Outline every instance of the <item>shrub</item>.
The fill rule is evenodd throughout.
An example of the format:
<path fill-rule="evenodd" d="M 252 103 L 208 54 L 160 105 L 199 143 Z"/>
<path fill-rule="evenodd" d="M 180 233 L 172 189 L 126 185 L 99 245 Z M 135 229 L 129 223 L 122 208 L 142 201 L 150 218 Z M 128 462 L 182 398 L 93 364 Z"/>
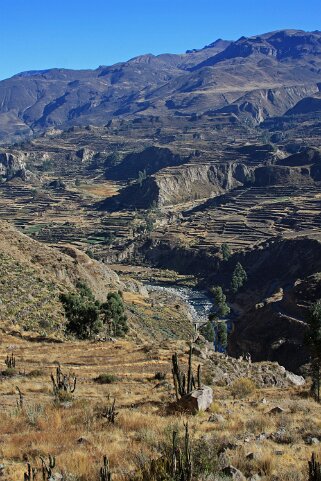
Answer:
<path fill-rule="evenodd" d="M 127 317 L 125 314 L 125 310 L 123 302 L 122 295 L 120 292 L 114 292 L 107 295 L 107 301 L 101 305 L 101 311 L 103 315 L 103 322 L 107 327 L 110 335 L 118 337 L 122 337 L 128 332 Z"/>
<path fill-rule="evenodd" d="M 27 376 L 32 378 L 36 377 L 40 377 L 44 375 L 46 373 L 42 370 L 40 369 L 36 369 L 31 371 L 27 374 Z"/>
<path fill-rule="evenodd" d="M 223 243 L 221 246 L 221 251 L 223 258 L 224 261 L 226 261 L 230 258 L 232 254 L 230 249 L 227 243 Z"/>
<path fill-rule="evenodd" d="M 219 322 L 217 326 L 217 333 L 218 341 L 220 345 L 223 349 L 226 349 L 228 341 L 227 340 L 227 327 L 225 322 Z"/>
<path fill-rule="evenodd" d="M 65 293 L 60 296 L 60 299 L 64 307 L 68 322 L 67 327 L 67 331 L 74 334 L 81 339 L 87 339 L 98 333 L 102 326 L 99 317 L 99 302 L 95 300 L 93 293 L 84 283 L 79 282 L 77 285 L 77 292 L 73 293 Z"/>
<path fill-rule="evenodd" d="M 232 384 L 230 389 L 231 393 L 234 398 L 242 398 L 249 397 L 255 390 L 255 386 L 254 382 L 250 379 L 246 378 L 240 378 L 235 381 Z"/>
<path fill-rule="evenodd" d="M 101 374 L 94 379 L 95 382 L 101 384 L 110 384 L 115 382 L 118 380 L 117 376 L 114 375 L 109 373 L 103 373 L 105 374 Z"/>
<path fill-rule="evenodd" d="M 5 370 L 1 372 L 2 376 L 8 377 L 12 377 L 16 375 L 17 373 L 16 369 L 14 368 L 8 368 Z"/>
<path fill-rule="evenodd" d="M 201 326 L 199 330 L 201 334 L 205 337 L 206 340 L 210 342 L 214 342 L 215 338 L 215 331 L 213 325 L 214 324 L 210 321 L 208 321 L 205 325 Z"/>
<path fill-rule="evenodd" d="M 247 280 L 247 274 L 246 272 L 240 263 L 241 262 L 238 262 L 233 272 L 231 283 L 231 289 L 233 293 L 236 293 L 244 284 Z"/>

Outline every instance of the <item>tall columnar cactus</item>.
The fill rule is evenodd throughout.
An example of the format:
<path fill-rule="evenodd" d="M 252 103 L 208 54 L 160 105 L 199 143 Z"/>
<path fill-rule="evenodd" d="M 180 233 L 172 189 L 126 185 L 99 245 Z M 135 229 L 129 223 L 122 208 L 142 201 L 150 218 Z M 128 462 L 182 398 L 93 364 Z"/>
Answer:
<path fill-rule="evenodd" d="M 112 480 L 112 476 L 109 465 L 109 461 L 107 457 L 108 456 L 104 456 L 103 461 L 103 465 L 100 470 L 100 481 L 110 481 Z"/>
<path fill-rule="evenodd" d="M 192 477 L 193 466 L 192 459 L 192 451 L 190 445 L 190 440 L 189 429 L 188 424 L 185 424 L 185 431 L 184 444 L 182 448 L 178 445 L 178 435 L 176 431 L 173 432 L 172 445 L 172 449 L 170 467 L 170 473 L 174 480 L 183 481 L 191 481 Z M 166 459 L 164 464 L 166 467 Z"/>
<path fill-rule="evenodd" d="M 177 400 L 189 393 L 195 388 L 195 379 L 192 370 L 192 343 L 190 346 L 189 355 L 187 377 L 181 370 L 179 364 L 178 357 L 177 353 L 173 354 L 172 359 L 172 371 L 175 390 Z M 202 387 L 201 386 L 201 368 L 199 364 L 197 378 L 198 382 L 198 388 Z"/>
<path fill-rule="evenodd" d="M 316 461 L 315 453 L 312 453 L 311 462 L 310 460 L 308 464 L 309 466 L 309 481 L 321 481 L 321 466 L 320 462 Z"/>
<path fill-rule="evenodd" d="M 14 369 L 16 366 L 16 360 L 12 352 L 10 357 L 8 354 L 5 360 L 5 363 L 8 369 Z"/>
<path fill-rule="evenodd" d="M 37 470 L 36 468 L 32 468 L 30 463 L 27 463 L 27 472 L 24 473 L 24 481 L 35 481 L 37 477 Z"/>
<path fill-rule="evenodd" d="M 74 393 L 74 392 L 76 388 L 77 379 L 75 375 L 68 374 L 68 375 L 62 372 L 60 364 L 59 363 L 56 369 L 56 373 L 55 377 L 51 372 L 51 379 L 53 386 L 53 392 L 55 396 L 59 396 L 60 392 L 65 392 Z"/>
<path fill-rule="evenodd" d="M 18 393 L 18 398 L 16 403 L 17 405 L 18 410 L 23 410 L 24 406 L 24 396 L 19 387 L 17 386 L 16 385 L 16 389 Z"/>
<path fill-rule="evenodd" d="M 118 414 L 118 412 L 116 412 L 115 402 L 115 398 L 113 402 L 110 406 L 109 405 L 106 409 L 104 415 L 108 422 L 114 424 L 115 422 L 116 417 Z"/>
<path fill-rule="evenodd" d="M 55 457 L 49 454 L 48 457 L 48 462 L 46 462 L 44 458 L 40 457 L 42 464 L 42 473 L 43 481 L 49 481 L 52 477 L 52 471 L 54 468 L 56 464 Z"/>
<path fill-rule="evenodd" d="M 174 431 L 172 435 L 172 445 L 170 450 L 166 450 L 160 458 L 152 460 L 148 466 L 144 466 L 138 476 L 134 478 L 137 481 L 162 481 L 166 480 L 177 481 L 192 481 L 193 470 L 192 451 L 190 444 L 190 440 L 188 424 L 185 424 L 185 434 L 183 444 L 179 439 L 178 432 Z"/>

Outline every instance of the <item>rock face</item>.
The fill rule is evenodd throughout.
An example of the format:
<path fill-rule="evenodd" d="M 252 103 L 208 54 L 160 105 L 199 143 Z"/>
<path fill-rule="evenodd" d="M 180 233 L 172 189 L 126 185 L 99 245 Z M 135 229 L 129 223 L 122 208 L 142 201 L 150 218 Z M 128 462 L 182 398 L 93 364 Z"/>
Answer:
<path fill-rule="evenodd" d="M 306 329 L 305 321 L 309 304 L 314 300 L 320 298 L 321 292 L 320 274 L 315 274 L 321 271 L 321 244 L 318 240 L 303 238 L 284 240 L 269 243 L 265 248 L 261 247 L 241 256 L 240 261 L 247 271 L 248 275 L 248 282 L 240 291 L 236 297 L 235 301 L 241 311 L 239 318 L 229 339 L 230 354 L 237 356 L 245 352 L 250 352 L 253 360 L 258 361 L 265 359 L 277 361 L 291 371 L 297 372 L 299 368 L 309 360 L 308 354 L 304 340 Z"/>
<path fill-rule="evenodd" d="M 105 206 L 132 207 L 148 208 L 155 204 L 161 207 L 180 203 L 219 195 L 246 182 L 247 178 L 250 177 L 251 169 L 242 163 L 233 162 L 231 163 L 203 164 L 199 163 L 195 164 L 186 164 L 179 167 L 165 169 L 155 175 L 149 177 L 140 184 L 134 184 L 126 188 L 117 196 L 107 201 Z"/>
<path fill-rule="evenodd" d="M 147 175 L 150 175 L 166 167 L 180 165 L 187 161 L 187 159 L 183 159 L 180 155 L 174 154 L 169 148 L 161 148 L 152 146 L 139 153 L 132 153 L 127 155 L 120 164 L 109 169 L 106 173 L 106 178 L 114 180 L 118 180 L 137 179 L 139 175 L 139 172 L 143 172 Z"/>
<path fill-rule="evenodd" d="M 213 401 L 213 392 L 211 388 L 207 386 L 205 386 L 200 389 L 193 390 L 192 392 L 184 396 L 178 401 L 175 404 L 175 409 L 179 411 L 194 414 L 198 412 L 205 411 L 210 407 Z"/>
<path fill-rule="evenodd" d="M 252 380 L 257 387 L 274 387 L 285 388 L 291 386 L 301 386 L 305 384 L 304 378 L 286 370 L 284 367 L 275 362 L 258 362 L 250 363 L 241 356 L 238 359 L 218 353 L 212 352 L 208 357 L 208 367 L 212 377 L 212 384 L 220 386 L 228 386 L 232 384 L 237 380 L 241 378 L 247 378 Z"/>
<path fill-rule="evenodd" d="M 4 153 L 0 153 L 0 177 L 6 180 L 9 180 L 15 177 L 19 177 L 25 181 L 27 177 L 27 173 L 26 166 L 21 154 L 17 155 L 10 153 L 2 152 Z"/>

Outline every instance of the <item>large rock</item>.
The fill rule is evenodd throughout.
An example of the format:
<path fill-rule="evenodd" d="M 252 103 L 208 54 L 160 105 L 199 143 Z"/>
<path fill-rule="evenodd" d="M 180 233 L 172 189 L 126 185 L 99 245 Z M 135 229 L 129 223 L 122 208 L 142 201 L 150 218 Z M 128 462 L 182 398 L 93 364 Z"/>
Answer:
<path fill-rule="evenodd" d="M 204 385 L 201 389 L 197 389 L 186 395 L 176 402 L 175 405 L 176 410 L 188 413 L 195 414 L 201 411 L 206 411 L 211 405 L 213 401 L 213 393 L 212 388 Z"/>
<path fill-rule="evenodd" d="M 21 156 L 12 154 L 10 153 L 4 152 L 0 154 L 0 175 L 7 180 L 9 180 L 15 177 L 20 177 L 24 180 L 26 180 L 26 176 L 27 174 L 25 162 L 21 158 Z"/>
<path fill-rule="evenodd" d="M 246 481 L 246 478 L 241 471 L 234 467 L 234 466 L 231 465 L 226 467 L 222 470 L 222 474 L 223 474 L 234 481 Z"/>

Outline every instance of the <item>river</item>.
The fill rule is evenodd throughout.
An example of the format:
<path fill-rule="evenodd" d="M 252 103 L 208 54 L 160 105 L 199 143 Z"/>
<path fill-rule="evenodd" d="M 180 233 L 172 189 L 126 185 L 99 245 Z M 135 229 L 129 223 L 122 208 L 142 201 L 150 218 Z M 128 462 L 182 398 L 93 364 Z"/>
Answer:
<path fill-rule="evenodd" d="M 205 291 L 194 288 L 171 285 L 169 288 L 168 285 L 160 284 L 144 284 L 148 291 L 156 291 L 158 290 L 163 292 L 165 291 L 174 296 L 178 297 L 186 303 L 191 314 L 194 324 L 202 324 L 208 320 L 208 316 L 213 306 L 213 302 L 209 294 Z"/>

